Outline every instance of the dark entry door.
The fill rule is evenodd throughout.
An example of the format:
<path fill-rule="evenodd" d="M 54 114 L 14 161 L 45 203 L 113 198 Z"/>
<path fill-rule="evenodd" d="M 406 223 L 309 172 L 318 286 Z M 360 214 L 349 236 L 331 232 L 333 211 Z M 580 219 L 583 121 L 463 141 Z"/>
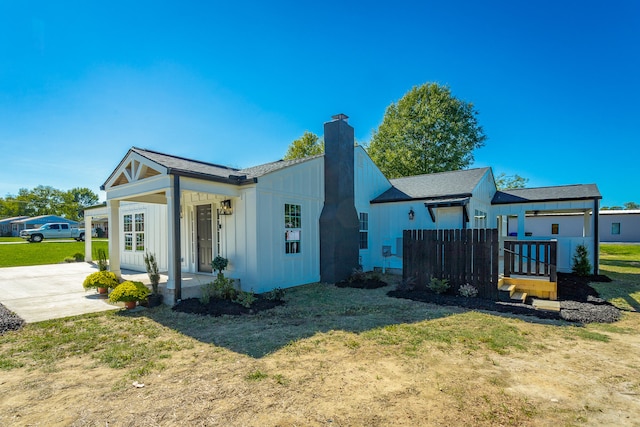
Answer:
<path fill-rule="evenodd" d="M 211 263 L 213 259 L 212 221 L 212 210 L 211 205 L 196 206 L 197 214 L 197 230 L 198 252 L 198 271 L 203 272 L 212 272 Z"/>

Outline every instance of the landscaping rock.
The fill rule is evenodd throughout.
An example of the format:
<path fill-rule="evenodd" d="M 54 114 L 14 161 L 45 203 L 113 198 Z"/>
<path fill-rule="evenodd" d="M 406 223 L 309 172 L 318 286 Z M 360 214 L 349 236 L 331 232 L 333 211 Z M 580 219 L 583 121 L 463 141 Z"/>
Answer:
<path fill-rule="evenodd" d="M 21 329 L 25 325 L 25 321 L 16 314 L 9 310 L 4 305 L 0 304 L 0 336 L 6 332 Z"/>

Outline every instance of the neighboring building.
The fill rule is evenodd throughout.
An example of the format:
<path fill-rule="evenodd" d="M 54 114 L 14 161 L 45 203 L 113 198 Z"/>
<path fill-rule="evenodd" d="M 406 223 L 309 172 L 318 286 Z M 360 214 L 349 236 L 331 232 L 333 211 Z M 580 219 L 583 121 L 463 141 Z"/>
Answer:
<path fill-rule="evenodd" d="M 578 236 L 582 235 L 585 225 L 583 215 L 574 213 L 542 214 L 538 212 L 527 214 L 525 231 L 527 235 L 539 238 L 543 237 L 548 238 Z M 599 242 L 623 242 L 640 243 L 640 210 L 600 210 L 599 215 Z M 517 222 L 516 218 L 509 218 L 509 230 L 517 230 Z"/>
<path fill-rule="evenodd" d="M 18 216 L 16 217 L 12 217 L 8 218 L 0 219 L 0 236 L 5 237 L 18 236 L 20 231 L 16 232 L 13 230 L 15 222 L 21 220 L 28 218 L 27 216 Z"/>
<path fill-rule="evenodd" d="M 66 218 L 60 216 L 54 215 L 44 215 L 40 216 L 34 217 L 29 217 L 19 220 L 13 222 L 12 230 L 13 236 L 18 236 L 22 230 L 27 229 L 33 229 L 38 228 L 45 224 L 50 223 L 67 223 L 74 227 L 78 226 L 78 221 L 70 220 Z"/>
<path fill-rule="evenodd" d="M 497 191 L 491 168 L 481 168 L 387 180 L 361 146 L 354 146 L 353 131 L 342 114 L 325 124 L 325 154 L 302 159 L 276 162 L 245 169 L 237 169 L 132 147 L 101 188 L 106 191 L 107 207 L 85 212 L 85 226 L 91 228 L 93 217 L 108 215 L 110 228 L 109 247 L 111 269 L 119 275 L 122 268 L 144 271 L 143 255 L 148 251 L 156 254 L 160 269 L 169 275 L 164 300 L 170 303 L 182 297 L 182 273 L 211 275 L 211 261 L 217 254 L 229 259 L 228 275 L 239 280 L 243 289 L 260 292 L 320 281 L 333 282 L 346 278 L 359 264 L 367 271 L 376 268 L 402 269 L 402 231 L 406 229 L 498 228 L 501 239 L 533 240 L 525 231 L 529 213 L 577 213 L 583 216 L 585 228 L 579 236 L 558 237 L 558 271 L 570 271 L 569 261 L 576 245 L 585 244 L 589 247 L 593 265 L 597 272 L 598 215 L 591 217 L 590 212 L 598 212 L 600 193 L 594 184 L 518 190 Z M 518 222 L 509 229 L 509 217 L 516 217 Z"/>

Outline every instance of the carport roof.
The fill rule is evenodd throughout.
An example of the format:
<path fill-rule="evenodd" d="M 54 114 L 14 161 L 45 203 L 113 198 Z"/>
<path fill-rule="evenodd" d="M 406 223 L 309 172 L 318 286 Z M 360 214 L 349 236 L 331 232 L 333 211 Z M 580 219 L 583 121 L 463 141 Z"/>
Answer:
<path fill-rule="evenodd" d="M 492 200 L 492 204 L 508 204 L 538 202 L 545 202 L 598 199 L 602 198 L 596 184 L 579 184 L 573 185 L 546 187 L 515 189 L 503 190 L 496 192 Z"/>

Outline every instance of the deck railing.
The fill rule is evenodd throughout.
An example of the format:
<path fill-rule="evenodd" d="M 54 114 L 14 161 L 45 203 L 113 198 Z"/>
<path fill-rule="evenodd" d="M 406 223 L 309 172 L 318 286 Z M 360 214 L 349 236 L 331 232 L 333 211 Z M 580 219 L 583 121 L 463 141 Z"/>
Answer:
<path fill-rule="evenodd" d="M 549 281 L 553 282 L 557 282 L 557 241 L 514 241 L 508 240 L 504 242 L 504 276 L 509 278 L 513 274 L 517 275 L 549 277 Z"/>

